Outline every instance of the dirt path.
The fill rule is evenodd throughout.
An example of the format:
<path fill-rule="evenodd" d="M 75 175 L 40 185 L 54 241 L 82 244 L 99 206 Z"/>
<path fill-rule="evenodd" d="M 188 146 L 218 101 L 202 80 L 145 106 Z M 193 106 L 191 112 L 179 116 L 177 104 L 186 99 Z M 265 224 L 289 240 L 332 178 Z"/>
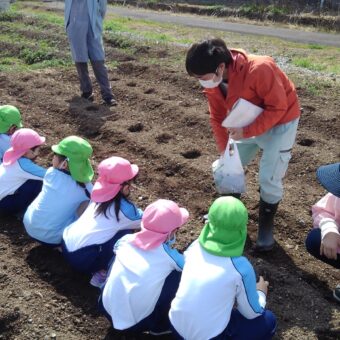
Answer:
<path fill-rule="evenodd" d="M 321 33 L 317 32 L 311 32 L 293 29 L 281 28 L 273 26 L 265 26 L 237 23 L 232 23 L 219 18 L 208 17 L 204 17 L 193 15 L 176 14 L 169 12 L 159 12 L 129 7 L 108 6 L 108 12 L 118 14 L 116 15 L 132 18 L 142 19 L 165 23 L 170 23 L 199 28 L 249 34 L 275 37 L 291 41 L 305 43 L 325 45 L 340 47 L 340 34 Z M 49 7 L 62 9 L 64 5 L 64 2 L 55 1 L 50 3 L 45 3 L 45 5 Z"/>

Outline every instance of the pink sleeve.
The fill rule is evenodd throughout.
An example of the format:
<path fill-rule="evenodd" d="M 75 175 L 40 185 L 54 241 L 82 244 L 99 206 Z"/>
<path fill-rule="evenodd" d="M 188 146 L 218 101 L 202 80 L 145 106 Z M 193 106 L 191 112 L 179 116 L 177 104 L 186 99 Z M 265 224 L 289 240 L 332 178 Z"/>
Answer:
<path fill-rule="evenodd" d="M 312 209 L 313 227 L 318 228 L 322 219 L 330 219 L 334 220 L 339 230 L 340 222 L 340 198 L 338 198 L 330 193 L 326 195 L 314 205 L 313 204 Z"/>

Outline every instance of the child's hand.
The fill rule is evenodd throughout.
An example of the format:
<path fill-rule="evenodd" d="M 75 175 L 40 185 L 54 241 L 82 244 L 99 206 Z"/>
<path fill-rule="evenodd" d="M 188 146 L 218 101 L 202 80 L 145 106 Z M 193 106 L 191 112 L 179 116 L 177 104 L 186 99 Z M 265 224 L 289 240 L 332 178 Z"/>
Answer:
<path fill-rule="evenodd" d="M 269 282 L 264 280 L 265 279 L 261 276 L 260 275 L 259 280 L 256 285 L 257 290 L 259 290 L 266 294 L 267 296 L 268 290 Z"/>
<path fill-rule="evenodd" d="M 321 242 L 320 251 L 320 255 L 322 256 L 323 255 L 330 259 L 332 259 L 336 260 L 337 258 L 337 249 L 340 248 L 340 235 L 336 233 L 332 232 L 330 232 L 326 234 Z"/>

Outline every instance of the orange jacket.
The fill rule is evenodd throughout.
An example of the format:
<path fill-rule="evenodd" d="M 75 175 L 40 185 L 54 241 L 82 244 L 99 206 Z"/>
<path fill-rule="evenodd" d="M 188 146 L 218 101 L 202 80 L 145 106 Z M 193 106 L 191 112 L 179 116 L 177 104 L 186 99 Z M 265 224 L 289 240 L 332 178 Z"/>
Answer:
<path fill-rule="evenodd" d="M 224 98 L 219 88 L 205 89 L 204 92 L 208 100 L 210 115 L 210 122 L 219 152 L 224 152 L 228 139 L 228 130 L 220 125 L 236 101 L 240 98 L 247 100 L 258 106 L 264 108 L 264 111 L 258 116 L 254 122 L 243 128 L 244 137 L 247 138 L 260 135 L 277 125 L 286 123 L 292 121 L 300 116 L 300 110 L 297 95 L 294 85 L 288 78 L 282 70 L 277 66 L 272 58 L 268 56 L 263 56 L 247 55 L 243 50 L 230 50 L 233 57 L 233 61 L 228 68 L 228 89 L 227 98 Z"/>

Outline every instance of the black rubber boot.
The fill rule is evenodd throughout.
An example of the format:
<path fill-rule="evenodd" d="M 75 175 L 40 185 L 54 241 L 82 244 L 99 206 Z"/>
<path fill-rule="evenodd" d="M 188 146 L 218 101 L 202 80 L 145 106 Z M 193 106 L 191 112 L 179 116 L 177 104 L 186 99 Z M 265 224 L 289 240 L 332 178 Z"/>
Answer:
<path fill-rule="evenodd" d="M 279 203 L 274 204 L 270 204 L 260 199 L 259 214 L 259 219 L 258 236 L 256 244 L 256 250 L 264 252 L 272 250 L 275 243 L 275 241 L 273 237 L 274 219 Z"/>

